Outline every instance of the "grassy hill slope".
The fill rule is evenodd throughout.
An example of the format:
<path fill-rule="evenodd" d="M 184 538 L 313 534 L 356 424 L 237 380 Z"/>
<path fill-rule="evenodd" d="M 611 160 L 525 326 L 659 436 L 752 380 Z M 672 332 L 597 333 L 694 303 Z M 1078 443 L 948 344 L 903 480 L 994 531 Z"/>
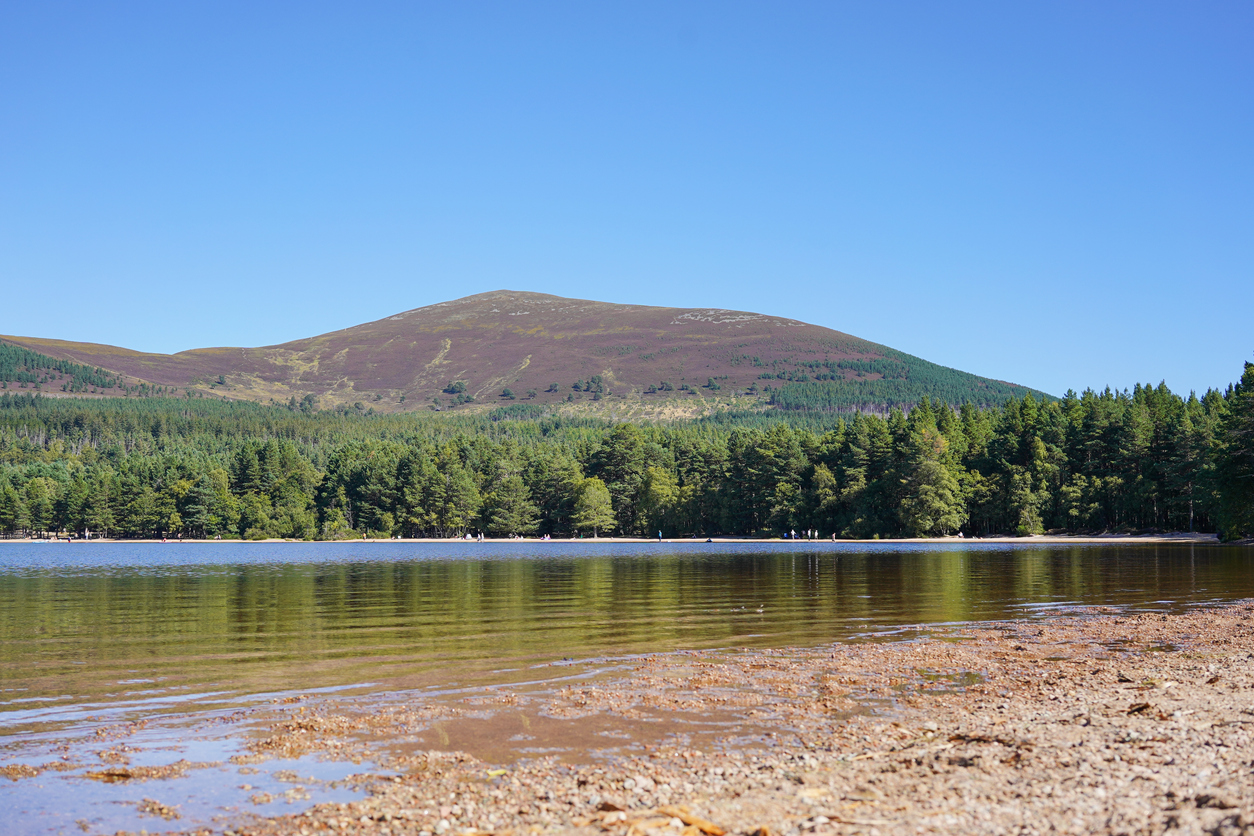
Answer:
<path fill-rule="evenodd" d="M 3 337 L 4 342 L 59 360 L 107 370 L 148 387 L 179 388 L 232 399 L 285 401 L 313 396 L 322 407 L 356 403 L 382 412 L 432 408 L 470 410 L 513 403 L 564 404 L 567 409 L 595 401 L 600 412 L 610 401 L 660 413 L 695 414 L 715 406 L 765 404 L 788 410 L 879 409 L 916 402 L 923 394 L 952 403 L 999 404 L 1030 389 L 950 369 L 847 334 L 781 317 L 720 309 L 686 309 L 606 303 L 524 292 L 496 291 L 407 311 L 380 320 L 289 343 L 257 348 L 205 348 L 168 355 L 141 353 L 111 346 L 23 337 Z"/>

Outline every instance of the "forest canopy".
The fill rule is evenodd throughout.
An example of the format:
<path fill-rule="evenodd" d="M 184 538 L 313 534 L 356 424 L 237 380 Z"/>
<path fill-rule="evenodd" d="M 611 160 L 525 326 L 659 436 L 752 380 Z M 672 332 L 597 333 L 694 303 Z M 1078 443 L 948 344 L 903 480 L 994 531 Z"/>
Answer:
<path fill-rule="evenodd" d="M 0 396 L 0 533 L 10 536 L 57 532 L 138 538 L 159 536 L 332 539 L 368 536 L 445 537 L 480 531 L 490 536 L 594 534 L 687 536 L 732 535 L 763 536 L 806 530 L 841 538 L 1116 531 L 1179 530 L 1217 531 L 1230 540 L 1254 533 L 1254 365 L 1247 363 L 1239 383 L 1186 399 L 1161 384 L 1040 399 L 1029 393 L 997 405 L 947 404 L 944 392 L 874 414 L 819 409 L 794 412 L 786 401 L 793 382 L 776 390 L 782 410 L 721 414 L 690 422 L 630 424 L 555 415 L 530 405 L 510 405 L 477 416 L 424 413 L 372 415 L 352 410 L 318 411 L 309 403 L 272 406 L 207 399 L 148 398 L 58 399 L 11 391 Z"/>

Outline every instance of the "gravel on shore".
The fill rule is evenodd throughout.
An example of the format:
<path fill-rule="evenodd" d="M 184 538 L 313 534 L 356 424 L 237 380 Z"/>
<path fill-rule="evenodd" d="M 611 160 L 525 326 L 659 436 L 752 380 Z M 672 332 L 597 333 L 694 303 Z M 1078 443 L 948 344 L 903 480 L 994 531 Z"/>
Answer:
<path fill-rule="evenodd" d="M 1175 613 L 1113 614 L 1092 610 L 1033 620 L 921 630 L 914 638 L 808 648 L 660 654 L 640 659 L 627 674 L 535 694 L 496 691 L 452 705 L 355 712 L 311 704 L 296 707 L 250 743 L 254 760 L 319 750 L 329 757 L 371 757 L 384 769 L 358 778 L 371 787 L 369 797 L 347 804 L 324 803 L 292 816 L 236 819 L 190 833 L 270 835 L 350 834 L 433 836 L 552 833 L 685 836 L 839 834 L 1254 834 L 1254 604 L 1244 603 Z M 540 756 L 493 764 L 461 752 L 379 750 L 439 717 L 489 724 L 503 711 L 576 728 L 600 717 L 660 730 L 645 743 L 610 755 Z M 694 737 L 695 722 L 723 722 L 727 735 Z"/>

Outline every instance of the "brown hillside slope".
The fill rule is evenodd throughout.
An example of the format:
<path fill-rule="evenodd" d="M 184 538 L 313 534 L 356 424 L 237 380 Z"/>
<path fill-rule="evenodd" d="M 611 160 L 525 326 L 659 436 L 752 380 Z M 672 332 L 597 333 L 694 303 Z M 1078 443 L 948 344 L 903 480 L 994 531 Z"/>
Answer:
<path fill-rule="evenodd" d="M 600 375 L 605 389 L 617 396 L 634 397 L 666 380 L 678 392 L 683 384 L 703 388 L 712 377 L 727 395 L 753 386 L 765 370 L 795 368 L 798 362 L 878 359 L 892 350 L 837 331 L 781 317 L 719 309 L 685 309 L 595 302 L 527 292 L 495 291 L 407 311 L 380 320 L 289 343 L 258 348 L 205 348 L 169 355 L 141 353 L 110 346 L 10 336 L 1 339 L 41 353 L 115 371 L 150 384 L 191 388 L 233 398 L 282 401 L 312 393 L 323 407 L 360 401 L 379 409 L 413 409 L 450 397 L 441 390 L 460 379 L 478 403 L 505 403 L 501 391 L 509 387 L 521 402 L 533 388 L 537 404 L 565 400 L 576 382 Z M 847 378 L 873 379 L 879 375 L 847 371 Z"/>

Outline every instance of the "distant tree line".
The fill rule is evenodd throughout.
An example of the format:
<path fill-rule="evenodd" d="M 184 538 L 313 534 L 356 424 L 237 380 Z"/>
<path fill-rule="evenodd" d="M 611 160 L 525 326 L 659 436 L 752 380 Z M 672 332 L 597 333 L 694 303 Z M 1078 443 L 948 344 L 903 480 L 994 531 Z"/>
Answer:
<path fill-rule="evenodd" d="M 313 401 L 276 407 L 195 399 L 56 400 L 27 394 L 0 395 L 0 533 L 74 532 L 121 537 L 167 536 L 328 539 L 374 536 L 443 537 L 481 530 L 491 536 L 583 533 L 680 536 L 724 534 L 762 536 L 805 530 L 845 538 L 1080 531 L 1200 530 L 1240 539 L 1254 533 L 1254 365 L 1246 364 L 1242 380 L 1225 390 L 1184 398 L 1161 386 L 1079 394 L 1043 402 L 1029 393 L 996 406 L 952 405 L 925 396 L 910 409 L 891 408 L 885 414 L 743 413 L 673 424 L 621 424 L 552 415 L 537 405 L 511 405 L 480 415 L 369 415 L 349 410 L 314 410 Z"/>
<path fill-rule="evenodd" d="M 17 388 L 40 387 L 47 385 L 59 384 L 60 390 L 76 393 L 86 392 L 90 389 L 109 389 L 121 387 L 123 383 L 121 377 L 105 370 L 54 358 L 0 341 L 0 388 L 8 389 L 10 383 L 18 384 Z"/>
<path fill-rule="evenodd" d="M 892 349 L 882 348 L 883 356 L 871 359 L 852 359 L 813 361 L 795 361 L 790 364 L 772 363 L 771 371 L 761 373 L 758 379 L 778 381 L 763 384 L 771 405 L 790 411 L 866 411 L 868 407 L 879 406 L 886 412 L 893 407 L 906 408 L 921 401 L 923 397 L 949 404 L 974 403 L 981 406 L 1000 406 L 1029 394 L 1041 400 L 1053 400 L 1043 394 L 1020 386 L 980 377 L 936 364 Z"/>

